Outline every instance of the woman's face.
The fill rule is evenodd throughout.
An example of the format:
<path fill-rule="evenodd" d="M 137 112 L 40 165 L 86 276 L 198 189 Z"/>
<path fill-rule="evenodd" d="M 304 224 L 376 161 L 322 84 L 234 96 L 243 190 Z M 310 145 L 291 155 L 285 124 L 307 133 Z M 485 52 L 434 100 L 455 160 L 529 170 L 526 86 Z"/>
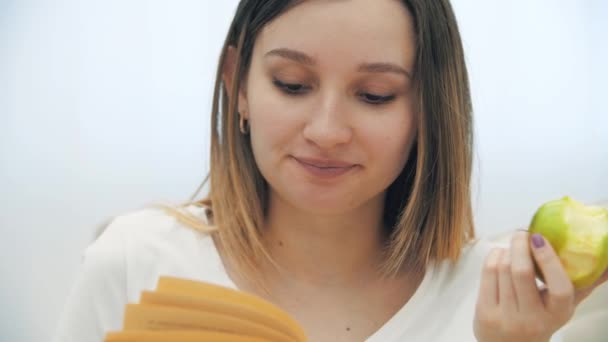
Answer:
<path fill-rule="evenodd" d="M 288 11 L 264 27 L 256 40 L 245 90 L 240 96 L 240 108 L 249 120 L 252 145 L 256 163 L 270 186 L 272 200 L 281 200 L 299 209 L 318 214 L 340 214 L 370 202 L 382 200 L 384 192 L 402 171 L 415 138 L 417 125 L 411 76 L 415 57 L 415 38 L 412 18 L 406 8 L 397 0 L 349 0 L 345 1 L 306 1 Z"/>

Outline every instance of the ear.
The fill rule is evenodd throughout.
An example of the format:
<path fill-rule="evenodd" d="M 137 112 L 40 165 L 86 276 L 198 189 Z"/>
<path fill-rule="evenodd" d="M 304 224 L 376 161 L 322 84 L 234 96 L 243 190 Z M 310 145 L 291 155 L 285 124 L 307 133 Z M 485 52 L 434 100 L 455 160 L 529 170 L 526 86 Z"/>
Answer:
<path fill-rule="evenodd" d="M 225 86 L 228 98 L 232 99 L 232 90 L 235 72 L 236 72 L 236 68 L 237 52 L 235 46 L 228 46 L 222 68 L 222 79 Z M 246 78 L 242 78 L 238 91 L 237 110 L 245 119 L 248 119 L 248 105 L 246 93 Z"/>

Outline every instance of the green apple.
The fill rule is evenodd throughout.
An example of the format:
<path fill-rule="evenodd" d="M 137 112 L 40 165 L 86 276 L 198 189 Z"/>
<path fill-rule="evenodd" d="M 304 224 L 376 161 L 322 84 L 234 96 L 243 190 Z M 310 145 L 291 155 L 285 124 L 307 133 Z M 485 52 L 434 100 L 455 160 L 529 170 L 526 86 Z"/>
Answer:
<path fill-rule="evenodd" d="M 529 229 L 529 233 L 538 233 L 544 236 L 557 253 L 569 277 L 577 289 L 586 287 L 592 284 L 604 273 L 608 266 L 608 210 L 598 206 L 587 206 L 566 196 L 563 198 L 545 203 L 538 209 L 533 218 Z"/>

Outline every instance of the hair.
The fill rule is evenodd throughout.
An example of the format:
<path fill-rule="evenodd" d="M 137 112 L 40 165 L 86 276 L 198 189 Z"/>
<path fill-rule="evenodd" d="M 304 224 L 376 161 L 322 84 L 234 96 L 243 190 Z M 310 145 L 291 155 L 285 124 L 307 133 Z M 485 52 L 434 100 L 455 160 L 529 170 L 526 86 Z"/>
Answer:
<path fill-rule="evenodd" d="M 404 266 L 416 270 L 425 270 L 430 263 L 445 260 L 457 261 L 465 244 L 474 238 L 470 188 L 473 137 L 472 128 L 472 110 L 467 73 L 461 39 L 454 13 L 448 0 L 401 0 L 413 17 L 416 37 L 416 56 L 413 76 L 417 110 L 420 115 L 417 137 L 402 172 L 387 189 L 383 220 L 389 232 L 385 247 L 385 257 L 381 270 L 384 275 L 396 275 Z M 209 208 L 213 218 L 206 223 L 179 210 L 169 211 L 178 219 L 195 229 L 209 232 L 239 274 L 256 281 L 258 268 L 264 261 L 276 265 L 262 239 L 264 223 L 268 202 L 268 187 L 255 162 L 249 137 L 240 132 L 236 96 L 248 73 L 256 37 L 267 24 L 302 1 L 276 0 L 241 0 L 237 9 L 221 52 L 215 83 L 211 117 L 210 171 L 203 184 L 210 180 L 209 195 L 204 199 L 187 203 Z M 227 89 L 221 78 L 229 47 L 233 47 L 236 52 L 232 89 Z"/>

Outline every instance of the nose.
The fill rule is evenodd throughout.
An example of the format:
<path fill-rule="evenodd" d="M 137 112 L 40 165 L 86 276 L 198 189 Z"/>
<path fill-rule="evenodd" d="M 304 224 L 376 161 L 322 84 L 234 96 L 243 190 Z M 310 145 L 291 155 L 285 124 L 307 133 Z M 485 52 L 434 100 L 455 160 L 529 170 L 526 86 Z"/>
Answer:
<path fill-rule="evenodd" d="M 328 150 L 350 142 L 353 134 L 345 104 L 338 96 L 326 96 L 317 110 L 311 116 L 304 129 L 303 134 L 308 141 L 316 145 L 321 149 Z"/>

